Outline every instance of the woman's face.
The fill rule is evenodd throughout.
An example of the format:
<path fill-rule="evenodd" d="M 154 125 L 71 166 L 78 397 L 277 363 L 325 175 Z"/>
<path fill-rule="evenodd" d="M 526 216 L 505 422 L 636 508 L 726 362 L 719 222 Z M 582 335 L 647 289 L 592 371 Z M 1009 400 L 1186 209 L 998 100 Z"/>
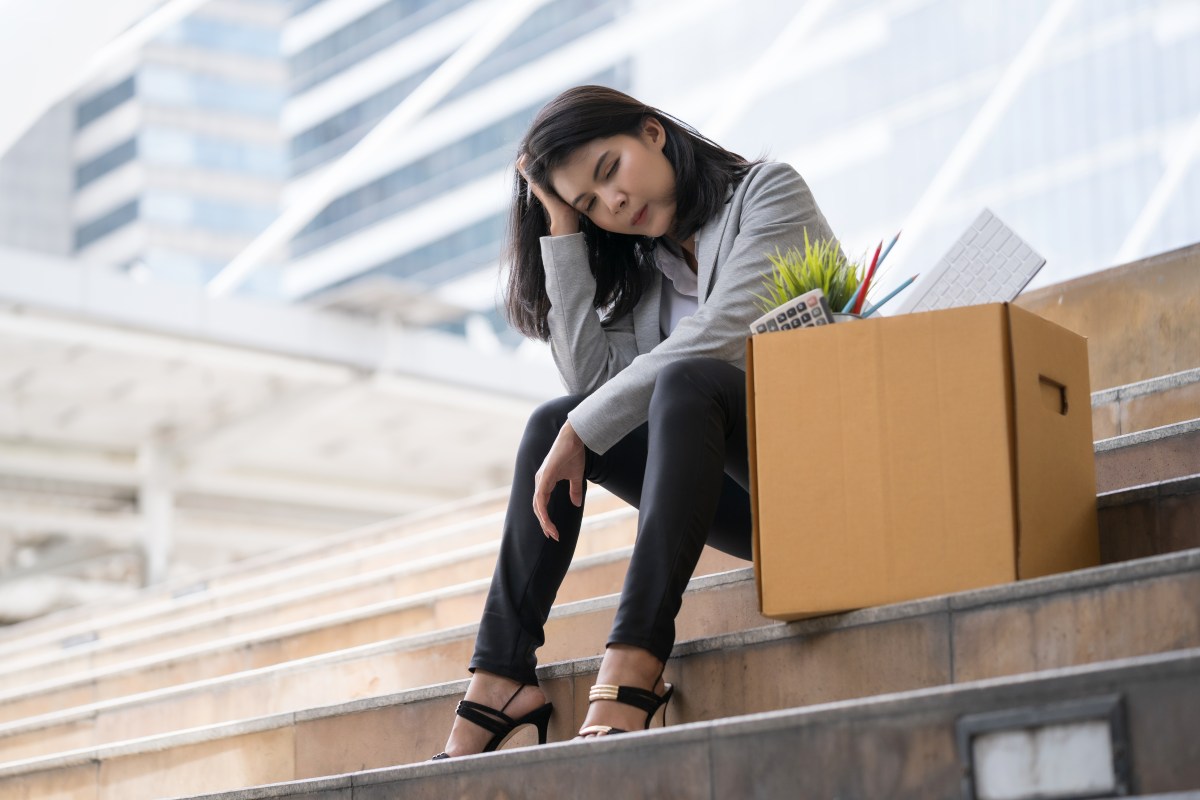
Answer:
<path fill-rule="evenodd" d="M 552 188 L 564 201 L 586 216 L 600 228 L 615 233 L 659 237 L 672 230 L 676 211 L 674 169 L 664 154 L 665 130 L 657 120 L 651 118 L 644 123 L 642 131 L 636 136 L 624 134 L 595 140 L 578 149 L 567 162 L 550 174 Z"/>

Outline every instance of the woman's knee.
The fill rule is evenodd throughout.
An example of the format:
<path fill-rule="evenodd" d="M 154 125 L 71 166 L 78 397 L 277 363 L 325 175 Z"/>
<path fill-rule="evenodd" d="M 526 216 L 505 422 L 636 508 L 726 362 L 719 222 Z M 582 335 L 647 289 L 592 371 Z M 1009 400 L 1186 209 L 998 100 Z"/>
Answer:
<path fill-rule="evenodd" d="M 683 400 L 688 400 L 707 394 L 712 384 L 710 377 L 714 369 L 731 366 L 724 362 L 710 357 L 689 357 L 674 361 L 661 368 L 656 378 L 651 405 L 660 404 Z"/>
<path fill-rule="evenodd" d="M 548 437 L 551 442 L 558 434 L 568 417 L 568 413 L 572 410 L 584 399 L 584 395 L 567 395 L 543 402 L 533 410 L 526 425 L 525 438 L 543 438 Z"/>

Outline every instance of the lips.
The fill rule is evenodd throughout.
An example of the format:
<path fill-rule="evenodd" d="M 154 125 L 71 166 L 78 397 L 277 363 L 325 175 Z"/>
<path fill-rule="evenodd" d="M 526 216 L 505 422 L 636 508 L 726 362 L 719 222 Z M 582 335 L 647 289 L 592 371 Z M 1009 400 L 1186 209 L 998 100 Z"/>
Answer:
<path fill-rule="evenodd" d="M 648 206 L 644 206 L 631 220 L 631 224 L 635 226 L 639 225 L 645 218 L 648 212 Z"/>

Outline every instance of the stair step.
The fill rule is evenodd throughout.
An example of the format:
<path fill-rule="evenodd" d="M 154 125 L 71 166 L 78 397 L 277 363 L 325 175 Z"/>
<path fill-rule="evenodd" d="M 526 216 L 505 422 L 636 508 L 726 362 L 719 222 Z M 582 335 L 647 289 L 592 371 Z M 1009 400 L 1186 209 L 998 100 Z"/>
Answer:
<path fill-rule="evenodd" d="M 228 581 L 244 580 L 257 574 L 269 573 L 297 560 L 318 558 L 341 549 L 405 535 L 409 533 L 502 512 L 507 502 L 508 489 L 498 489 L 467 498 L 303 543 L 278 551 L 268 552 L 147 587 L 132 596 L 64 609 L 0 629 L 0 645 L 6 648 L 11 644 L 25 639 L 64 638 L 92 629 L 98 611 L 106 616 L 135 618 L 151 612 L 156 602 L 167 602 Z"/>
<path fill-rule="evenodd" d="M 473 547 L 496 545 L 503 520 L 503 512 L 487 516 L 436 526 L 352 548 L 345 547 L 319 558 L 292 559 L 273 570 L 229 577 L 199 590 L 177 598 L 161 598 L 147 602 L 139 612 L 96 616 L 67 630 L 49 631 L 3 645 L 12 660 L 22 652 L 32 658 L 39 651 L 57 660 L 65 651 L 83 652 L 105 640 L 139 636 L 137 631 L 161 631 L 163 627 L 195 617 L 228 618 L 221 610 L 229 606 L 278 597 L 286 608 L 280 613 L 310 613 L 295 605 L 296 588 L 340 581 L 355 584 L 355 578 L 367 572 L 385 576 L 389 567 L 402 574 L 416 559 L 446 559 L 454 552 L 464 552 Z M 583 530 L 590 531 L 636 520 L 636 511 L 625 505 L 609 509 L 612 503 L 605 499 L 593 506 L 589 490 L 589 513 L 583 520 Z M 585 536 L 580 542 L 581 552 L 587 554 L 591 545 Z M 458 580 L 445 575 L 439 577 L 445 586 Z M 345 602 L 371 602 L 349 598 Z"/>
<path fill-rule="evenodd" d="M 410 558 L 394 555 L 391 563 L 361 573 L 349 567 L 348 574 L 320 583 L 314 575 L 310 580 L 284 584 L 276 594 L 246 593 L 223 597 L 223 603 L 189 607 L 188 613 L 157 617 L 154 625 L 116 631 L 105 628 L 105 636 L 71 649 L 44 647 L 9 656 L 0 671 L 0 696 L 29 684 L 112 667 L 175 652 L 183 648 L 212 646 L 213 640 L 248 636 L 283 625 L 308 622 L 324 615 L 349 613 L 367 606 L 393 602 L 486 577 L 492 574 L 499 543 L 493 534 L 483 542 L 460 547 L 421 558 L 415 547 Z M 584 557 L 630 546 L 636 535 L 636 516 L 630 509 L 591 517 L 577 548 L 578 556 Z M 375 566 L 373 558 L 358 567 Z"/>
<path fill-rule="evenodd" d="M 471 543 L 495 539 L 502 523 L 508 495 L 507 488 L 483 496 L 359 528 L 314 542 L 307 542 L 280 552 L 266 553 L 194 576 L 150 587 L 124 599 L 69 609 L 0 629 L 0 648 L 9 653 L 37 646 L 60 648 L 138 627 L 155 618 L 188 613 L 190 609 L 212 605 L 235 595 L 246 597 L 278 590 L 279 586 L 325 572 L 329 576 L 361 568 L 362 562 L 404 552 L 406 541 L 431 553 L 446 547 L 445 538 Z M 629 506 L 601 487 L 589 486 L 587 515 L 600 517 L 613 511 L 629 511 Z M 103 620 L 106 627 L 98 630 L 96 620 Z M 504 502 L 494 499 L 502 490 Z"/>
<path fill-rule="evenodd" d="M 682 688 L 670 709 L 670 722 L 692 722 L 1004 676 L 1200 646 L 1200 549 L 957 594 L 791 623 L 777 623 L 683 641 L 676 648 L 666 676 Z M 309 695 L 310 701 L 292 712 L 95 747 L 0 766 L 0 794 L 17 782 L 30 787 L 89 771 L 105 794 L 129 798 L 192 793 L 347 772 L 423 760 L 440 748 L 465 680 L 319 708 L 322 687 L 329 681 L 366 686 L 386 675 L 402 653 L 390 642 L 367 649 L 386 656 L 371 669 L 344 676 L 304 674 L 305 662 L 210 683 L 200 692 L 206 705 L 254 710 L 254 696 L 290 689 Z M 570 739 L 584 717 L 587 691 L 600 664 L 598 655 L 544 665 L 538 675 L 558 710 L 551 724 L 552 740 Z M 684 603 L 703 624 L 715 609 L 753 601 L 751 570 L 702 579 Z M 613 597 L 557 610 L 558 627 L 548 632 L 548 642 L 583 628 L 581 610 L 612 603 Z M 457 632 L 467 646 L 432 658 L 455 670 L 465 665 L 474 625 Z M 157 711 L 184 722 L 174 701 Z M 589 630 L 582 637 L 591 644 L 603 641 L 603 631 Z M 239 683 L 251 690 L 242 698 L 225 689 Z M 697 636 L 684 627 L 680 637 Z"/>
<path fill-rule="evenodd" d="M 1101 493 L 1200 473 L 1200 418 L 1102 440 L 1095 443 L 1097 488 Z"/>
<path fill-rule="evenodd" d="M 1098 496 L 1101 559 L 1103 563 L 1111 563 L 1200 547 L 1200 473 L 1106 493 Z"/>
<path fill-rule="evenodd" d="M 1131 784 L 1146 796 L 1195 797 L 1200 778 L 1196 741 L 1200 738 L 1200 648 L 1183 651 L 1046 671 L 1003 679 L 897 692 L 869 698 L 727 718 L 583 742 L 567 742 L 482 756 L 349 773 L 323 779 L 203 796 L 207 800 L 243 800 L 247 798 L 302 797 L 311 800 L 382 800 L 386 798 L 505 797 L 540 796 L 603 800 L 613 797 L 718 800 L 729 798 L 835 797 L 917 799 L 962 797 L 971 773 L 957 742 L 959 720 L 968 715 L 1028 709 L 1036 711 L 1117 696 L 1125 712 Z"/>
<path fill-rule="evenodd" d="M 27 719 L 0 725 L 0 749 L 14 757 L 27 757 L 124 738 L 161 733 L 183 726 L 225 721 L 231 708 L 248 714 L 249 707 L 231 702 L 219 707 L 196 699 L 201 715 L 196 717 L 192 699 L 211 685 L 202 681 L 251 669 L 258 669 L 325 652 L 336 658 L 337 641 L 327 637 L 332 630 L 343 636 L 342 648 L 388 639 L 388 630 L 419 631 L 418 612 L 444 626 L 478 621 L 486 579 L 399 601 L 392 601 L 278 629 L 274 634 L 263 633 L 204 645 L 168 657 L 131 664 L 129 668 L 22 687 L 3 698 L 10 703 L 3 715 L 10 720 Z M 1200 475 L 1105 495 L 1100 498 L 1101 551 L 1145 556 L 1169 550 L 1146 552 L 1145 541 L 1177 550 L 1200 545 Z M 630 549 L 624 549 L 577 560 L 560 594 L 561 603 L 619 590 Z M 757 615 L 748 572 L 742 606 L 726 605 L 699 623 L 701 631 L 729 630 L 739 620 L 750 620 L 750 627 L 768 623 Z M 715 572 L 743 563 L 706 549 L 697 575 Z M 1160 542 L 1143 534 L 1138 524 L 1159 518 L 1171 521 L 1158 527 L 1181 532 Z M 371 693 L 373 687 L 352 681 L 346 695 L 325 698 L 328 703 Z M 144 711 L 149 707 L 164 707 L 175 698 L 175 716 Z M 593 652 L 605 631 L 596 630 L 596 640 L 583 652 Z M 261 714 L 290 707 L 277 706 L 258 708 Z M 389 687 L 374 686 L 375 692 L 401 689 L 395 684 Z M 1126 535 L 1135 541 L 1131 546 L 1120 543 Z M 404 624 L 387 621 L 398 613 Z M 444 680 L 446 675 L 433 675 L 428 682 Z M 1126 503 L 1137 510 L 1132 516 L 1125 508 Z M 1191 508 L 1190 519 L 1181 511 Z"/>
<path fill-rule="evenodd" d="M 267 660 L 283 649 L 277 641 L 261 642 L 265 663 L 257 664 L 231 646 L 215 647 L 209 659 L 189 654 L 182 664 L 132 665 L 125 670 L 70 682 L 56 682 L 15 691 L 4 696 L 6 722 L 0 724 L 0 750 L 9 760 L 124 739 L 164 733 L 175 729 L 234 720 L 249 715 L 298 710 L 314 703 L 330 703 L 380 692 L 393 692 L 443 680 L 447 674 L 463 674 L 473 641 L 487 584 L 486 580 L 441 593 L 452 607 L 465 595 L 476 595 L 478 604 L 461 612 L 458 626 L 393 638 L 377 636 L 362 644 L 306 657 L 290 652 L 285 659 Z M 726 630 L 766 623 L 754 608 L 752 576 L 745 569 L 693 581 L 696 590 L 706 596 L 690 599 L 681 617 L 681 631 Z M 544 651 L 553 659 L 600 652 L 616 606 L 616 593 L 603 598 L 563 604 L 546 628 L 553 641 Z M 593 559 L 593 566 L 620 586 L 625 569 L 620 558 Z M 738 561 L 709 550 L 701 564 L 706 569 Z M 63 705 L 91 688 L 91 699 Z M 733 603 L 728 609 L 713 605 L 722 599 Z M 730 601 L 731 592 L 737 592 L 740 603 Z M 206 667 L 216 671 L 213 675 L 203 674 Z M 254 643 L 240 649 L 253 652 Z"/>
<path fill-rule="evenodd" d="M 1182 422 L 1200 417 L 1200 367 L 1098 392 L 1092 393 L 1093 425 L 1094 436 L 1097 440 Z"/>

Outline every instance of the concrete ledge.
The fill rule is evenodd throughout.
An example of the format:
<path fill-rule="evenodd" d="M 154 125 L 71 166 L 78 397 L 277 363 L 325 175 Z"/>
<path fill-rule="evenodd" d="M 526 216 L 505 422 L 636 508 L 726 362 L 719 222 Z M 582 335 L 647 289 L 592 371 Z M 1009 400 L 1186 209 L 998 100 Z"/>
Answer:
<path fill-rule="evenodd" d="M 1168 439 L 1193 435 L 1200 431 L 1200 419 L 1194 419 L 1188 421 L 1135 432 L 1097 441 L 1094 446 L 1097 453 L 1104 453 Z"/>
<path fill-rule="evenodd" d="M 561 742 L 540 747 L 364 771 L 315 780 L 298 781 L 193 797 L 197 800 L 235 800 L 300 796 L 332 798 L 331 792 L 350 788 L 365 798 L 458 796 L 466 786 L 485 783 L 493 796 L 517 796 L 535 783 L 546 796 L 562 796 L 570 775 L 576 778 L 574 798 L 610 798 L 614 789 L 652 786 L 664 777 L 674 782 L 670 797 L 704 799 L 757 796 L 878 796 L 865 786 L 886 784 L 891 797 L 917 798 L 957 796 L 961 774 L 953 742 L 954 721 L 965 714 L 1120 692 L 1129 708 L 1135 780 L 1164 789 L 1185 789 L 1198 766 L 1186 763 L 1200 726 L 1196 718 L 1158 737 L 1146 735 L 1173 703 L 1194 707 L 1200 702 L 1200 648 L 1023 675 L 885 694 L 879 696 L 727 718 L 583 742 Z M 881 734 L 894 746 L 870 755 L 850 746 L 849 752 L 833 750 L 828 744 L 847 744 L 846 737 L 877 739 Z M 936 730 L 939 746 L 929 749 L 905 744 L 909 737 L 921 737 L 923 728 Z M 1179 775 L 1164 774 L 1162 762 L 1180 764 Z M 1150 757 L 1156 746 L 1171 750 L 1165 757 Z M 795 748 L 797 735 L 814 747 Z M 792 753 L 785 762 L 772 759 L 785 751 Z M 761 756 L 740 764 L 753 750 Z M 663 772 L 662 763 L 674 763 L 676 768 Z M 1170 689 L 1190 686 L 1186 695 Z M 609 780 L 588 779 L 607 773 Z M 821 747 L 815 739 L 833 740 Z M 674 754 L 689 754 L 674 762 Z M 645 790 L 637 796 L 657 796 Z"/>
<path fill-rule="evenodd" d="M 1136 397 L 1159 393 L 1164 391 L 1200 383 L 1200 368 L 1196 368 L 1100 391 L 1093 393 L 1091 401 L 1093 407 Z"/>
<path fill-rule="evenodd" d="M 1105 492 L 1098 495 L 1097 504 L 1099 509 L 1111 508 L 1138 501 L 1151 500 L 1162 497 L 1171 497 L 1200 494 L 1200 474 L 1177 478 L 1154 482 L 1137 486 Z"/>

